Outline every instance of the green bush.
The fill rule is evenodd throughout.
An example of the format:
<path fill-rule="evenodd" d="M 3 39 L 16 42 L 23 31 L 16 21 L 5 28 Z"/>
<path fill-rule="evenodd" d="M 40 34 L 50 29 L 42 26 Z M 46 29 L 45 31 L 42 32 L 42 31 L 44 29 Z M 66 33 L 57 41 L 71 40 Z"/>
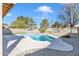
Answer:
<path fill-rule="evenodd" d="M 44 33 L 46 30 L 43 28 L 41 28 L 39 29 L 40 33 Z"/>

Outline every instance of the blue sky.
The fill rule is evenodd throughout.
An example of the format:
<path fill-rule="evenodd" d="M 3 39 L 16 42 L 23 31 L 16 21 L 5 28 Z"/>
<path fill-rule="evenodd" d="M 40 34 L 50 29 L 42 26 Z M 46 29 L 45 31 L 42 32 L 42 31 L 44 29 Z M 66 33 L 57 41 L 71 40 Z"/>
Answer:
<path fill-rule="evenodd" d="M 15 21 L 18 16 L 28 16 L 33 18 L 37 25 L 39 25 L 41 21 L 43 18 L 47 18 L 49 21 L 49 23 L 56 22 L 54 21 L 59 21 L 58 15 L 61 8 L 62 8 L 62 4 L 50 3 L 17 3 L 8 13 L 3 19 L 3 23 L 10 24 L 14 21 Z"/>

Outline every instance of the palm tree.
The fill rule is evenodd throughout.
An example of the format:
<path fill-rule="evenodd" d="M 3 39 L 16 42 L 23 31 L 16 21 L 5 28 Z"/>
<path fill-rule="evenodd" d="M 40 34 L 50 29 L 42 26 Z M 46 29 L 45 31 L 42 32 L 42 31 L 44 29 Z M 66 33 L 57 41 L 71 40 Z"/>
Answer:
<path fill-rule="evenodd" d="M 39 29 L 39 30 L 41 33 L 45 32 L 48 27 L 49 27 L 48 22 L 48 20 L 46 19 L 42 19 L 41 23 L 39 24 L 41 25 Z"/>
<path fill-rule="evenodd" d="M 48 21 L 47 19 L 43 19 L 40 24 L 41 25 L 40 28 L 45 28 L 46 30 L 49 26 Z"/>
<path fill-rule="evenodd" d="M 36 28 L 36 24 L 33 20 L 33 18 L 29 18 L 28 21 L 28 23 L 26 25 L 28 29 L 28 30 L 32 30 Z"/>

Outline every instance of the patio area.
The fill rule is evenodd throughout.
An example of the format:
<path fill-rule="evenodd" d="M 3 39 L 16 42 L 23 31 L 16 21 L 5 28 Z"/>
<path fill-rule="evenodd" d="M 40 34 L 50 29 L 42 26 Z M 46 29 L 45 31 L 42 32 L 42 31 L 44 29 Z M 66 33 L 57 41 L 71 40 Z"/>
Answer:
<path fill-rule="evenodd" d="M 68 56 L 73 55 L 79 55 L 79 46 L 78 48 L 79 44 L 79 41 L 78 43 L 79 39 L 78 38 L 74 39 L 72 38 L 68 39 L 66 38 L 62 38 L 58 37 L 60 38 L 59 41 L 58 41 L 59 43 L 61 38 L 64 42 L 66 42 L 74 47 L 73 48 L 73 49 L 69 51 L 64 51 L 60 50 L 63 48 L 61 46 L 63 46 L 62 44 L 55 43 L 54 45 L 54 42 L 52 42 L 52 44 L 53 46 L 51 47 L 54 47 L 53 49 L 47 48 L 50 44 L 50 43 L 46 41 L 46 42 L 35 41 L 31 39 L 31 38 L 26 36 L 26 39 L 24 36 L 16 35 L 5 35 L 3 38 L 3 55 L 6 56 L 15 56 L 13 55 L 21 56 L 25 56 L 23 55 L 28 56 L 28 55 L 31 56 L 58 56 L 56 55 L 61 56 L 59 55 L 63 56 L 67 55 L 65 56 L 70 55 Z M 54 46 L 56 45 L 60 47 L 57 48 L 62 48 L 59 50 L 55 47 Z M 64 49 L 64 47 L 69 49 L 66 44 L 65 46 L 64 44 L 64 46 L 63 49 Z M 8 37 L 7 39 L 5 38 Z"/>
<path fill-rule="evenodd" d="M 62 37 L 63 41 L 67 42 L 73 46 L 75 48 L 73 50 L 69 51 L 60 51 L 52 49 L 49 49 L 45 48 L 37 51 L 33 53 L 25 54 L 25 56 L 79 56 L 79 39 L 72 39 L 74 38 L 67 39 L 63 38 Z"/>

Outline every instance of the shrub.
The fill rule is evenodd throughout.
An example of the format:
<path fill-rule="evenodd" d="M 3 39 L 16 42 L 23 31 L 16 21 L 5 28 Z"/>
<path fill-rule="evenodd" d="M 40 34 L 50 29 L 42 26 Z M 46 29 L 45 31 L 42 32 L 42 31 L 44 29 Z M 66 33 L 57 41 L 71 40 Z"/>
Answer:
<path fill-rule="evenodd" d="M 46 30 L 43 28 L 41 28 L 39 29 L 40 33 L 44 33 Z"/>

